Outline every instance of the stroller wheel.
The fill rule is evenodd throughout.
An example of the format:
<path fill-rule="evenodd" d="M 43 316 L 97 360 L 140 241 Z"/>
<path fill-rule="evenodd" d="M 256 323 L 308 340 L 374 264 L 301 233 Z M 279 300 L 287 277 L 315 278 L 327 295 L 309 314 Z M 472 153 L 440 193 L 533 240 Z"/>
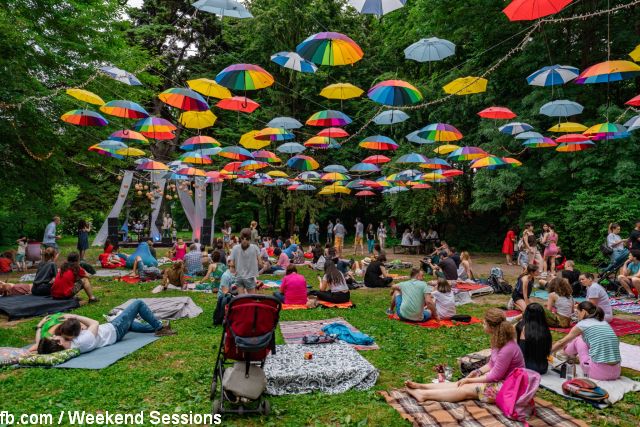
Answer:
<path fill-rule="evenodd" d="M 213 415 L 222 413 L 222 407 L 221 403 L 219 399 L 214 399 L 212 405 L 212 413 Z"/>
<path fill-rule="evenodd" d="M 217 379 L 214 375 L 214 377 L 211 384 L 210 395 L 210 399 L 212 400 L 214 399 L 216 395 L 217 383 Z"/>
<path fill-rule="evenodd" d="M 262 414 L 266 416 L 270 414 L 270 410 L 271 410 L 270 406 L 270 402 L 268 400 L 264 400 L 262 404 Z"/>

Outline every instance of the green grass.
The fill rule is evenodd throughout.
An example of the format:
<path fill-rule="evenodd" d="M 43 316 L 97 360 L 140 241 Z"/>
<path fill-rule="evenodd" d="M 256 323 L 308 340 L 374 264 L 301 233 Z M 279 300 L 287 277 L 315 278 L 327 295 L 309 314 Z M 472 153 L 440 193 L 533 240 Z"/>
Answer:
<path fill-rule="evenodd" d="M 151 411 L 208 413 L 211 409 L 209 390 L 221 328 L 212 326 L 211 321 L 216 299 L 214 295 L 190 292 L 189 296 L 205 311 L 198 318 L 172 322 L 179 335 L 165 337 L 101 371 L 42 369 L 0 370 L 2 410 L 17 413 L 59 412 L 69 410 L 124 412 Z M 388 319 L 384 312 L 390 297 L 387 290 L 361 290 L 352 292 L 352 298 L 358 308 L 350 310 L 321 309 L 282 312 L 281 320 L 320 319 L 341 316 L 365 333 L 374 337 L 381 350 L 360 352 L 381 372 L 376 387 L 368 391 L 353 391 L 337 395 L 318 394 L 295 396 L 271 397 L 272 415 L 265 417 L 224 417 L 223 424 L 230 426 L 401 426 L 408 425 L 376 392 L 400 386 L 406 380 L 428 381 L 435 376 L 433 368 L 438 363 L 456 364 L 456 358 L 472 351 L 488 347 L 488 340 L 480 325 L 434 330 L 421 328 Z M 636 426 L 640 411 L 636 395 L 631 394 L 614 407 L 598 411 L 585 404 L 567 400 L 541 390 L 540 395 L 591 425 L 613 425 Z M 150 291 L 156 284 L 129 285 L 102 279 L 93 279 L 100 300 L 98 304 L 81 306 L 76 313 L 100 320 L 108 310 L 130 298 L 151 296 Z M 0 323 L 0 346 L 22 346 L 31 343 L 38 318 L 14 324 Z M 504 303 L 493 295 L 481 303 L 460 307 L 460 312 L 481 316 L 487 308 Z M 310 270 L 302 269 L 309 282 L 317 287 L 316 273 Z M 71 251 L 76 242 L 64 242 L 63 253 Z M 626 342 L 640 344 L 638 336 L 624 338 Z M 95 259 L 97 252 L 93 249 L 87 258 Z M 166 296 L 185 295 L 179 292 L 169 292 Z M 277 342 L 283 343 L 280 334 Z"/>

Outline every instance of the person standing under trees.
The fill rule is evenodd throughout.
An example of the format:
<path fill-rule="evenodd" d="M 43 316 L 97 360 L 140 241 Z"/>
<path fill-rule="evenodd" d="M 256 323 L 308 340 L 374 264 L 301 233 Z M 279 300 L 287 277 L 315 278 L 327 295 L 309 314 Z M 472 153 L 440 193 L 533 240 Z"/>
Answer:
<path fill-rule="evenodd" d="M 54 216 L 51 222 L 47 226 L 45 230 L 42 243 L 45 249 L 50 247 L 58 251 L 59 251 L 57 240 L 61 238 L 61 236 L 56 234 L 56 229 L 57 225 L 59 225 L 61 221 L 59 216 Z"/>
<path fill-rule="evenodd" d="M 333 230 L 334 236 L 334 245 L 336 252 L 337 257 L 341 257 L 343 252 L 344 242 L 344 238 L 346 234 L 346 230 L 344 226 L 341 222 L 340 219 L 336 219 L 336 224 Z"/>
<path fill-rule="evenodd" d="M 374 229 L 372 223 L 369 223 L 366 230 L 366 234 L 368 246 L 368 254 L 372 256 L 375 243 L 375 237 L 376 237 Z"/>
<path fill-rule="evenodd" d="M 251 230 L 248 228 L 243 228 L 240 234 L 240 244 L 235 245 L 232 250 L 229 258 L 235 266 L 236 272 L 236 283 L 239 293 L 243 294 L 250 293 L 255 293 L 256 285 L 256 279 L 261 265 L 259 248 L 255 245 L 251 244 Z"/>
<path fill-rule="evenodd" d="M 316 234 L 317 230 L 316 229 L 316 225 L 314 221 L 310 221 L 308 228 L 307 234 L 308 236 L 308 240 L 310 244 L 313 244 L 317 242 L 316 238 Z"/>
<path fill-rule="evenodd" d="M 257 229 L 258 223 L 254 220 L 255 221 L 251 221 L 250 225 L 251 235 L 251 243 L 258 246 L 260 245 L 260 238 L 259 233 Z"/>
<path fill-rule="evenodd" d="M 516 235 L 514 231 L 510 228 L 506 234 L 504 239 L 502 248 L 502 252 L 505 256 L 507 265 L 513 265 L 514 246 L 516 239 Z"/>
<path fill-rule="evenodd" d="M 544 256 L 543 265 L 543 274 L 546 275 L 548 271 L 551 273 L 555 273 L 555 258 L 559 251 L 557 244 L 558 240 L 558 236 L 555 230 L 555 226 L 552 224 L 548 224 L 548 232 L 544 236 L 542 242 L 543 246 L 545 247 L 543 255 Z M 548 263 L 550 260 L 550 269 Z"/>
<path fill-rule="evenodd" d="M 383 222 L 381 221 L 377 230 L 377 235 L 381 250 L 385 250 L 385 243 L 387 235 L 386 228 Z"/>
<path fill-rule="evenodd" d="M 364 257 L 364 246 L 363 242 L 364 238 L 364 224 L 360 220 L 360 218 L 356 218 L 355 230 L 354 249 L 354 255 L 358 255 L 358 245 L 361 249 L 361 253 Z"/>
<path fill-rule="evenodd" d="M 173 225 L 173 221 L 169 213 L 166 213 L 163 218 L 162 225 L 162 237 L 165 238 L 171 238 L 171 229 Z"/>
<path fill-rule="evenodd" d="M 78 236 L 77 247 L 79 255 L 81 261 L 84 260 L 85 255 L 86 251 L 89 247 L 88 234 L 90 231 L 90 225 L 83 219 L 79 221 L 77 233 Z"/>
<path fill-rule="evenodd" d="M 229 221 L 224 221 L 223 226 L 221 230 L 223 235 L 223 240 L 224 246 L 226 251 L 230 251 L 231 247 L 231 231 L 232 233 L 231 225 Z"/>
<path fill-rule="evenodd" d="M 328 244 L 332 244 L 333 242 L 333 231 L 334 225 L 330 219 L 329 222 L 327 226 L 327 236 L 326 243 Z"/>

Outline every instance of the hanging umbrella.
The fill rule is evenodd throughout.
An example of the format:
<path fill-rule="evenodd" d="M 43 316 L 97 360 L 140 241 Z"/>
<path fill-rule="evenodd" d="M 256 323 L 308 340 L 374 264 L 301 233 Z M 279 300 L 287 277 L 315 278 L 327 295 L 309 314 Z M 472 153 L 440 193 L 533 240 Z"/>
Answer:
<path fill-rule="evenodd" d="M 293 133 L 288 132 L 285 128 L 275 128 L 269 127 L 263 129 L 254 135 L 253 138 L 257 140 L 276 141 L 283 141 L 292 139 L 295 137 Z"/>
<path fill-rule="evenodd" d="M 625 103 L 625 105 L 627 105 L 635 107 L 640 107 L 640 95 L 637 95 Z"/>
<path fill-rule="evenodd" d="M 220 100 L 216 105 L 216 107 L 227 110 L 233 111 L 237 111 L 247 113 L 251 113 L 261 106 L 258 103 L 246 97 L 238 96 L 233 96 L 233 97 Z"/>
<path fill-rule="evenodd" d="M 411 189 L 414 190 L 431 189 L 432 187 L 432 186 L 426 183 L 418 183 L 416 184 L 411 186 Z"/>
<path fill-rule="evenodd" d="M 124 142 L 115 140 L 105 140 L 96 145 L 100 148 L 117 150 L 124 149 L 128 148 L 128 147 Z"/>
<path fill-rule="evenodd" d="M 548 129 L 549 132 L 564 133 L 579 132 L 583 132 L 587 130 L 587 126 L 585 126 L 579 123 L 571 122 L 558 123 L 560 124 L 555 125 Z"/>
<path fill-rule="evenodd" d="M 525 141 L 522 145 L 529 148 L 547 148 L 556 147 L 558 144 L 550 138 L 546 137 L 541 138 L 532 138 Z"/>
<path fill-rule="evenodd" d="M 323 110 L 313 114 L 306 122 L 307 125 L 312 126 L 326 127 L 337 126 L 345 126 L 353 122 L 348 115 L 336 110 Z"/>
<path fill-rule="evenodd" d="M 269 166 L 269 164 L 265 162 L 250 159 L 242 162 L 240 166 L 241 171 L 242 170 L 247 170 L 252 171 L 262 169 Z"/>
<path fill-rule="evenodd" d="M 320 93 L 320 96 L 330 99 L 345 100 L 360 97 L 364 92 L 363 90 L 349 83 L 337 83 L 326 86 Z"/>
<path fill-rule="evenodd" d="M 294 156 L 287 161 L 286 165 L 293 169 L 304 171 L 309 171 L 314 170 L 319 168 L 318 162 L 314 159 L 312 157 L 298 154 L 299 155 Z"/>
<path fill-rule="evenodd" d="M 184 163 L 202 165 L 207 165 L 212 164 L 211 158 L 196 151 L 193 151 L 182 154 L 179 159 Z"/>
<path fill-rule="evenodd" d="M 241 171 L 240 167 L 242 162 L 238 161 L 233 161 L 235 162 L 230 162 L 228 163 L 222 168 L 221 173 L 230 173 L 237 172 Z"/>
<path fill-rule="evenodd" d="M 296 179 L 305 180 L 305 181 L 312 180 L 319 180 L 321 175 L 317 172 L 313 171 L 306 171 L 299 174 Z"/>
<path fill-rule="evenodd" d="M 448 154 L 454 151 L 459 148 L 460 148 L 460 146 L 453 144 L 444 144 L 433 149 L 434 152 L 441 155 Z"/>
<path fill-rule="evenodd" d="M 485 92 L 487 88 L 488 80 L 484 78 L 480 77 L 469 76 L 456 79 L 442 87 L 445 93 L 460 96 L 481 93 Z"/>
<path fill-rule="evenodd" d="M 509 109 L 505 107 L 489 107 L 477 113 L 480 117 L 488 119 L 500 120 L 505 119 L 512 119 L 518 116 Z"/>
<path fill-rule="evenodd" d="M 463 171 L 456 169 L 451 168 L 445 170 L 441 169 L 435 170 L 432 171 L 442 175 L 446 178 L 451 178 L 457 176 L 463 175 L 464 173 Z"/>
<path fill-rule="evenodd" d="M 456 45 L 450 41 L 433 37 L 429 38 L 424 38 L 412 44 L 404 50 L 405 58 L 421 62 L 425 62 L 438 61 L 455 54 Z"/>
<path fill-rule="evenodd" d="M 446 142 L 456 141 L 462 139 L 463 135 L 458 129 L 451 125 L 444 123 L 434 123 L 426 126 L 418 131 L 417 136 L 431 141 Z"/>
<path fill-rule="evenodd" d="M 329 173 L 333 172 L 345 174 L 348 172 L 346 168 L 344 166 L 335 164 L 333 165 L 329 165 L 323 168 L 323 172 Z M 350 178 L 346 178 L 344 179 L 348 179 Z"/>
<path fill-rule="evenodd" d="M 303 145 L 308 148 L 317 149 L 326 149 L 330 148 L 331 144 L 337 142 L 333 139 L 328 137 L 315 136 L 308 139 Z"/>
<path fill-rule="evenodd" d="M 240 2 L 233 0 L 200 0 L 193 3 L 193 7 L 203 11 L 214 14 L 223 18 L 226 17 L 238 18 L 239 19 L 252 18 L 253 16 Z"/>
<path fill-rule="evenodd" d="M 405 6 L 407 0 L 349 0 L 349 4 L 362 14 L 371 14 L 379 17 Z"/>
<path fill-rule="evenodd" d="M 207 175 L 206 174 L 203 170 L 191 167 L 186 167 L 188 168 L 183 168 L 176 171 L 175 173 L 178 175 L 189 176 L 196 177 L 196 176 L 200 177 L 204 177 Z"/>
<path fill-rule="evenodd" d="M 352 179 L 347 175 L 343 173 L 337 172 L 331 172 L 323 174 L 320 178 L 321 180 L 326 181 L 344 181 Z"/>
<path fill-rule="evenodd" d="M 445 160 L 440 158 L 434 157 L 435 158 L 430 158 L 425 162 L 421 164 L 420 165 L 421 168 L 428 169 L 446 169 L 451 168 L 451 165 Z"/>
<path fill-rule="evenodd" d="M 615 123 L 611 123 L 607 122 L 594 125 L 582 133 L 585 135 L 591 137 L 592 140 L 615 139 L 623 138 L 630 136 L 626 128 L 622 125 Z"/>
<path fill-rule="evenodd" d="M 561 152 L 576 152 L 581 151 L 592 148 L 595 148 L 596 144 L 590 141 L 583 142 L 574 142 L 568 143 L 570 142 L 560 144 L 556 147 L 556 151 Z"/>
<path fill-rule="evenodd" d="M 363 163 L 378 164 L 383 164 L 391 161 L 389 160 L 392 160 L 388 157 L 383 155 L 373 155 L 366 158 L 362 161 Z"/>
<path fill-rule="evenodd" d="M 624 127 L 627 128 L 627 131 L 634 131 L 640 128 L 640 115 L 636 115 L 631 118 L 626 122 L 625 121 Z"/>
<path fill-rule="evenodd" d="M 358 163 L 352 166 L 349 170 L 351 172 L 358 173 L 362 173 L 379 172 L 380 168 L 375 164 L 362 162 L 363 163 Z"/>
<path fill-rule="evenodd" d="M 66 93 L 74 98 L 84 102 L 100 106 L 105 103 L 101 97 L 94 93 L 90 91 L 84 89 L 76 88 L 70 88 L 66 89 Z"/>
<path fill-rule="evenodd" d="M 113 148 L 108 148 L 100 147 L 98 143 L 94 145 L 89 147 L 88 151 L 94 152 L 100 155 L 117 159 L 122 160 L 124 159 L 124 156 L 117 154 L 117 149 Z"/>
<path fill-rule="evenodd" d="M 144 151 L 137 148 L 127 147 L 128 148 L 121 149 L 116 151 L 116 154 L 121 155 L 125 157 L 140 157 L 145 155 Z"/>
<path fill-rule="evenodd" d="M 297 119 L 289 117 L 276 117 L 267 123 L 267 127 L 277 128 L 292 129 L 296 129 L 300 128 L 304 125 L 297 120 Z"/>
<path fill-rule="evenodd" d="M 405 192 L 410 190 L 406 187 L 402 186 L 395 186 L 390 188 L 389 188 L 382 191 L 383 194 L 397 194 L 401 192 Z"/>
<path fill-rule="evenodd" d="M 287 154 L 295 154 L 300 153 L 306 150 L 306 148 L 301 144 L 294 142 L 291 142 L 283 144 L 276 148 L 276 151 Z"/>
<path fill-rule="evenodd" d="M 557 100 L 545 104 L 540 108 L 539 113 L 550 117 L 566 117 L 576 115 L 582 113 L 584 107 L 581 105 L 579 103 L 567 100 Z"/>
<path fill-rule="evenodd" d="M 423 98 L 422 94 L 412 85 L 406 81 L 398 80 L 385 80 L 375 85 L 369 89 L 367 96 L 376 103 L 393 106 L 400 106 L 420 102 Z"/>
<path fill-rule="evenodd" d="M 280 163 L 281 159 L 280 158 L 276 156 L 276 154 L 270 151 L 264 150 L 259 150 L 251 153 L 254 158 L 254 159 L 262 161 L 268 163 Z"/>
<path fill-rule="evenodd" d="M 517 167 L 522 166 L 522 163 L 516 159 L 508 157 L 503 157 L 502 160 L 507 164 L 502 168 L 513 168 Z M 491 169 L 491 167 L 488 168 Z"/>
<path fill-rule="evenodd" d="M 96 112 L 91 110 L 83 109 L 75 109 L 67 112 L 61 116 L 61 120 L 67 123 L 79 126 L 105 126 L 109 123 L 103 116 Z"/>
<path fill-rule="evenodd" d="M 154 117 L 148 117 L 140 120 L 134 125 L 134 129 L 149 138 L 160 140 L 167 140 L 175 138 L 173 132 L 178 128 L 170 122 L 162 118 Z"/>
<path fill-rule="evenodd" d="M 379 125 L 391 125 L 403 122 L 409 119 L 409 115 L 404 112 L 400 110 L 386 110 L 377 115 L 373 118 L 373 122 Z"/>
<path fill-rule="evenodd" d="M 318 189 L 314 186 L 309 184 L 302 184 L 296 186 L 295 191 L 314 191 Z"/>
<path fill-rule="evenodd" d="M 560 12 L 564 8 L 574 0 L 513 0 L 503 11 L 510 21 L 533 20 Z"/>
<path fill-rule="evenodd" d="M 257 90 L 271 86 L 274 82 L 273 76 L 261 67 L 253 64 L 234 64 L 225 68 L 215 77 L 215 81 L 219 84 L 233 90 Z"/>
<path fill-rule="evenodd" d="M 637 45 L 633 51 L 629 53 L 629 55 L 633 60 L 637 62 L 640 61 L 640 44 L 638 45 Z"/>
<path fill-rule="evenodd" d="M 461 161 L 472 160 L 488 156 L 489 154 L 482 149 L 478 147 L 469 146 L 467 147 L 462 147 L 449 154 L 449 155 L 446 157 L 452 161 Z"/>
<path fill-rule="evenodd" d="M 295 52 L 279 52 L 271 56 L 271 61 L 285 68 L 291 69 L 295 71 L 306 73 L 314 73 L 317 71 L 318 67 L 314 64 L 312 62 L 308 61 Z"/>
<path fill-rule="evenodd" d="M 219 147 L 221 146 L 220 142 L 213 138 L 213 137 L 201 135 L 202 136 L 196 136 L 186 139 L 180 147 L 183 150 L 194 150 L 210 148 Z"/>
<path fill-rule="evenodd" d="M 571 143 L 586 142 L 590 142 L 590 138 L 582 134 L 566 134 L 554 139 L 558 143 Z"/>
<path fill-rule="evenodd" d="M 148 144 L 149 142 L 145 136 L 138 132 L 131 130 L 126 129 L 124 130 L 119 130 L 112 133 L 109 137 L 110 140 L 123 141 L 121 142 L 127 141 L 131 141 L 139 143 Z"/>
<path fill-rule="evenodd" d="M 511 122 L 499 127 L 499 132 L 509 135 L 515 135 L 527 131 L 534 129 L 532 126 L 526 123 L 516 122 Z"/>
<path fill-rule="evenodd" d="M 155 161 L 151 160 L 147 160 L 149 161 L 141 162 L 136 168 L 137 170 L 141 170 L 154 171 L 154 170 L 161 171 L 167 171 L 169 170 L 168 166 L 160 162 Z"/>
<path fill-rule="evenodd" d="M 506 166 L 507 164 L 502 158 L 495 156 L 485 156 L 487 157 L 480 158 L 472 161 L 469 166 L 471 168 L 487 168 L 491 167 L 491 169 L 496 169 L 502 166 Z"/>
<path fill-rule="evenodd" d="M 239 144 L 248 149 L 260 149 L 270 145 L 270 140 L 259 140 L 254 137 L 261 131 L 254 130 L 246 133 L 242 135 L 240 139 Z"/>
<path fill-rule="evenodd" d="M 280 177 L 284 178 L 288 178 L 288 176 L 285 172 L 278 170 L 273 170 L 268 172 L 267 171 L 267 175 L 273 178 L 277 178 Z"/>
<path fill-rule="evenodd" d="M 251 179 L 249 178 L 235 178 L 234 182 L 239 184 L 246 185 L 251 183 Z M 223 179 L 220 179 L 208 178 L 206 182 L 209 183 L 219 183 L 223 182 Z"/>
<path fill-rule="evenodd" d="M 235 160 L 239 160 L 242 161 L 246 160 L 253 159 L 253 157 L 250 152 L 245 149 L 241 147 L 235 146 L 225 147 L 218 153 L 219 156 Z"/>
<path fill-rule="evenodd" d="M 423 138 L 417 135 L 421 132 L 421 129 L 414 131 L 404 137 L 408 140 L 413 143 L 420 144 L 433 144 L 435 141 Z"/>
<path fill-rule="evenodd" d="M 536 71 L 527 77 L 527 81 L 529 85 L 540 86 L 544 87 L 564 84 L 576 78 L 579 74 L 579 70 L 574 67 L 562 65 L 554 65 L 550 66 L 546 66 Z"/>
<path fill-rule="evenodd" d="M 199 149 L 198 152 L 203 155 L 209 156 L 209 157 L 217 155 L 221 150 L 221 148 L 219 147 L 213 147 L 209 148 Z"/>
<path fill-rule="evenodd" d="M 104 67 L 99 67 L 98 69 L 108 76 L 117 81 L 133 86 L 141 86 L 142 84 L 135 75 L 119 68 L 111 66 L 106 66 Z"/>
<path fill-rule="evenodd" d="M 356 197 L 362 197 L 375 196 L 375 193 L 369 190 L 363 190 L 356 193 L 355 194 Z"/>
<path fill-rule="evenodd" d="M 421 174 L 420 180 L 425 181 L 436 181 L 444 179 L 446 179 L 446 177 L 440 173 L 434 172 L 429 172 L 422 175 Z"/>
<path fill-rule="evenodd" d="M 220 85 L 215 81 L 210 79 L 204 78 L 200 78 L 198 79 L 188 80 L 187 83 L 190 88 L 199 93 L 208 97 L 223 99 L 232 97 L 231 92 L 226 88 Z"/>
<path fill-rule="evenodd" d="M 596 64 L 587 68 L 576 78 L 575 82 L 578 84 L 590 84 L 614 82 L 634 78 L 640 75 L 640 66 L 630 61 L 618 60 L 607 61 Z"/>
<path fill-rule="evenodd" d="M 139 119 L 149 117 L 149 113 L 141 106 L 134 102 L 126 100 L 114 100 L 108 102 L 100 107 L 100 111 L 110 115 L 122 118 Z"/>
<path fill-rule="evenodd" d="M 375 135 L 368 137 L 364 138 L 358 145 L 362 148 L 376 150 L 395 150 L 398 148 L 398 144 L 396 143 L 390 138 L 380 135 Z"/>
<path fill-rule="evenodd" d="M 526 131 L 528 132 L 523 132 L 516 135 L 514 139 L 520 139 L 525 140 L 533 138 L 543 138 L 544 136 L 538 132 L 532 131 Z"/>
<path fill-rule="evenodd" d="M 204 111 L 188 111 L 182 112 L 179 117 L 179 121 L 185 128 L 192 129 L 202 129 L 213 126 L 217 120 L 217 116 L 210 110 Z"/>
<path fill-rule="evenodd" d="M 317 133 L 317 136 L 324 136 L 332 138 L 344 138 L 349 136 L 349 133 L 344 130 L 345 129 L 334 127 L 329 127 L 331 128 L 327 128 L 323 129 Z"/>
<path fill-rule="evenodd" d="M 395 160 L 395 163 L 403 164 L 404 163 L 416 163 L 418 164 L 425 163 L 429 160 L 423 155 L 418 153 L 409 153 L 399 157 L 399 158 Z"/>
<path fill-rule="evenodd" d="M 209 110 L 209 106 L 204 98 L 198 93 L 190 89 L 182 88 L 171 88 L 164 91 L 158 95 L 159 99 L 166 104 L 179 109 L 187 111 L 204 111 Z"/>
<path fill-rule="evenodd" d="M 306 59 L 318 65 L 328 65 L 333 66 L 353 64 L 361 59 L 364 54 L 360 47 L 350 38 L 344 34 L 333 32 L 322 32 L 310 36 L 296 47 L 296 52 Z"/>
<path fill-rule="evenodd" d="M 332 184 L 324 187 L 319 191 L 318 195 L 324 195 L 345 194 L 350 194 L 351 190 L 343 186 L 334 184 Z"/>

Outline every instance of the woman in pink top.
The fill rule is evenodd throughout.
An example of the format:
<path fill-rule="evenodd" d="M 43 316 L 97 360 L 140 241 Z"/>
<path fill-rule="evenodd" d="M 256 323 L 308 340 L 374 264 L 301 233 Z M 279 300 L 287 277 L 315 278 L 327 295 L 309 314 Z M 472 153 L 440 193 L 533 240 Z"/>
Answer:
<path fill-rule="evenodd" d="M 307 302 L 307 286 L 306 279 L 301 275 L 297 273 L 297 269 L 295 265 L 289 265 L 286 270 L 286 274 L 282 281 L 279 293 L 278 291 L 274 292 L 274 296 L 280 299 L 285 304 L 305 305 Z"/>
<path fill-rule="evenodd" d="M 524 358 L 520 349 L 515 340 L 515 328 L 507 322 L 503 310 L 492 308 L 485 313 L 484 324 L 484 331 L 491 336 L 491 355 L 490 362 L 484 366 L 474 371 L 465 378 L 457 382 L 451 383 L 443 383 L 421 384 L 409 381 L 405 383 L 409 393 L 419 402 L 430 400 L 452 402 L 475 399 L 489 403 L 495 402 L 496 396 L 508 374 L 517 368 L 525 368 Z"/>

